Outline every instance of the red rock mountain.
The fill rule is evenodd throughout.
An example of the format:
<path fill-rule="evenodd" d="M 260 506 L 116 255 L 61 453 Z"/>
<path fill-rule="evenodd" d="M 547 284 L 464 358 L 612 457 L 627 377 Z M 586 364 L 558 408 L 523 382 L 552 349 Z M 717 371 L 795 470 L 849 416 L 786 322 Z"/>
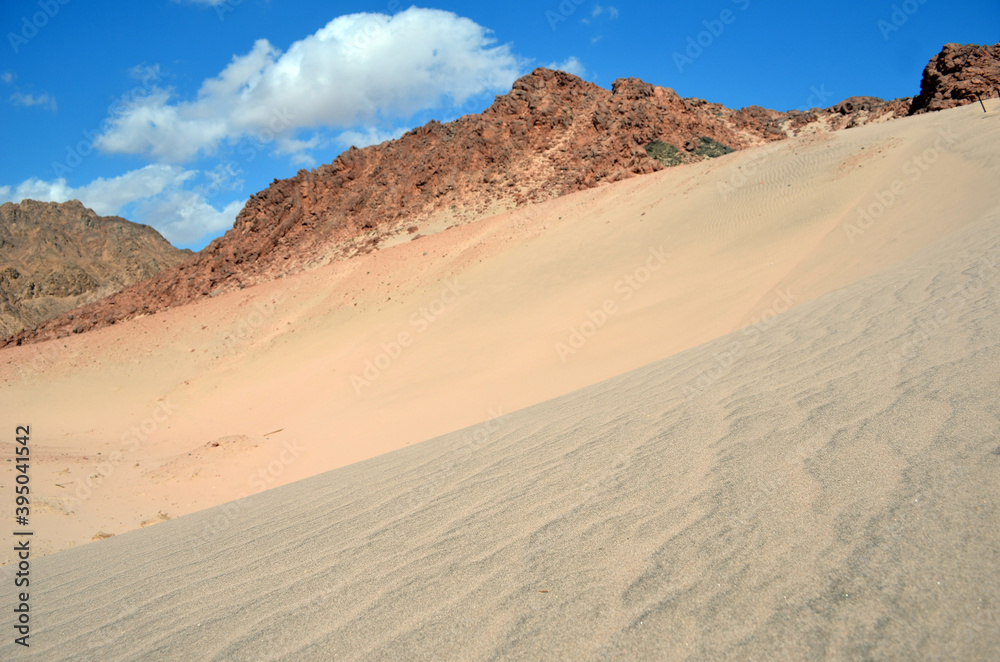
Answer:
<path fill-rule="evenodd" d="M 919 95 L 913 99 L 910 114 L 915 114 L 946 109 L 970 103 L 977 102 L 977 94 L 983 99 L 1000 96 L 1000 43 L 990 46 L 963 45 L 951 43 L 944 46 L 943 50 L 930 61 L 924 71 Z"/>
<path fill-rule="evenodd" d="M 672 90 L 633 79 L 618 79 L 609 91 L 563 72 L 539 68 L 515 82 L 512 89 L 483 112 L 444 124 L 434 121 L 384 144 L 349 150 L 329 164 L 275 183 L 250 198 L 231 229 L 189 260 L 142 283 L 74 311 L 74 320 L 64 316 L 2 341 L 9 344 L 67 335 L 179 305 L 202 297 L 261 282 L 372 250 L 389 238 L 416 226 L 464 223 L 506 209 L 740 149 L 808 132 L 838 130 L 936 108 L 938 97 L 962 101 L 960 90 L 971 89 L 969 81 L 998 62 L 996 47 L 948 47 L 929 64 L 921 91 L 928 103 L 907 99 L 884 101 L 869 97 L 853 97 L 825 110 L 779 112 L 753 106 L 737 110 L 693 98 L 682 98 Z"/>
<path fill-rule="evenodd" d="M 26 200 L 18 204 L 6 203 L 0 206 L 0 335 L 9 336 L 84 304 L 101 298 L 178 264 L 191 255 L 191 251 L 174 248 L 153 228 L 131 222 L 119 217 L 102 217 L 76 200 L 64 203 L 40 202 Z"/>

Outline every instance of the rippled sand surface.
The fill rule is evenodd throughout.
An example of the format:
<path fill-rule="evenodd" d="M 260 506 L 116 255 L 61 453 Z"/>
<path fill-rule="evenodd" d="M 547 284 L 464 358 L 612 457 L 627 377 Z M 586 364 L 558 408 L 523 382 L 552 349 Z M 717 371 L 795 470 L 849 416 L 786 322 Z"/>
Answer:
<path fill-rule="evenodd" d="M 933 245 L 878 273 L 758 324 L 582 390 L 432 440 L 155 526 L 37 560 L 32 659 L 573 659 L 992 659 L 1000 644 L 1000 210 L 993 210 Z"/>

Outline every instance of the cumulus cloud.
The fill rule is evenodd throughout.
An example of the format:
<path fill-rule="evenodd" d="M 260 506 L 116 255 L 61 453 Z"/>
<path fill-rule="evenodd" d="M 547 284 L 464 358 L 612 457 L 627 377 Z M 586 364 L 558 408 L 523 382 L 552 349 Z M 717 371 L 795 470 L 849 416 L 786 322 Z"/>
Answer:
<path fill-rule="evenodd" d="M 37 106 L 41 106 L 53 111 L 57 110 L 56 100 L 47 93 L 36 95 L 16 92 L 9 97 L 12 104 L 26 107 Z"/>
<path fill-rule="evenodd" d="M 8 85 L 12 83 L 16 76 L 13 72 L 7 71 L 0 74 L 0 79 L 4 83 Z"/>
<path fill-rule="evenodd" d="M 140 201 L 134 206 L 133 214 L 143 222 L 154 227 L 170 241 L 176 245 L 186 245 L 193 244 L 207 235 L 215 235 L 231 228 L 236 217 L 245 204 L 241 201 L 232 201 L 221 209 L 217 209 L 195 190 L 170 190 L 161 195 Z"/>
<path fill-rule="evenodd" d="M 277 142 L 275 149 L 276 154 L 285 154 L 290 155 L 291 160 L 294 164 L 305 167 L 313 167 L 316 163 L 314 158 L 308 154 L 310 150 L 327 145 L 329 141 L 324 139 L 319 134 L 315 134 L 309 138 L 305 140 L 288 137 L 280 138 Z"/>
<path fill-rule="evenodd" d="M 413 7 L 394 15 L 362 13 L 338 17 L 312 35 L 294 43 L 284 53 L 265 39 L 258 40 L 247 54 L 237 56 L 218 75 L 203 82 L 194 100 L 177 100 L 172 91 L 157 88 L 112 121 L 96 143 L 105 152 L 139 154 L 167 162 L 183 162 L 216 149 L 222 142 L 251 138 L 267 144 L 276 139 L 294 139 L 297 130 L 332 128 L 347 130 L 362 126 L 382 126 L 445 103 L 457 105 L 481 93 L 508 89 L 523 66 L 507 45 L 497 45 L 489 30 L 468 19 L 446 11 Z"/>
<path fill-rule="evenodd" d="M 17 202 L 23 199 L 62 202 L 73 199 L 78 199 L 99 214 L 104 215 L 116 214 L 123 206 L 135 200 L 160 194 L 169 187 L 182 185 L 196 175 L 195 171 L 186 170 L 176 166 L 150 165 L 110 179 L 98 178 L 83 187 L 70 187 L 64 178 L 47 181 L 31 178 L 16 186 L 9 197 L 10 201 Z"/>
<path fill-rule="evenodd" d="M 586 69 L 576 56 L 571 56 L 563 62 L 553 62 L 545 66 L 550 69 L 558 70 L 573 74 L 582 78 L 586 75 Z"/>
<path fill-rule="evenodd" d="M 0 202 L 19 202 L 25 199 L 59 202 L 77 199 L 100 215 L 124 215 L 132 220 L 153 226 L 171 242 L 180 245 L 194 244 L 207 235 L 217 233 L 230 227 L 244 203 L 237 201 L 229 202 L 220 210 L 208 203 L 204 190 L 185 189 L 199 176 L 198 172 L 177 166 L 153 164 L 113 178 L 97 178 L 85 186 L 71 187 L 63 177 L 49 181 L 31 178 L 13 187 L 7 186 L 0 187 Z M 207 173 L 211 188 L 222 189 L 214 185 L 219 173 Z"/>
<path fill-rule="evenodd" d="M 336 141 L 342 148 L 348 148 L 352 146 L 360 148 L 379 144 L 386 141 L 398 138 L 409 130 L 405 128 L 400 128 L 392 130 L 381 130 L 374 128 L 369 128 L 361 130 L 351 130 L 342 132 L 337 136 Z"/>

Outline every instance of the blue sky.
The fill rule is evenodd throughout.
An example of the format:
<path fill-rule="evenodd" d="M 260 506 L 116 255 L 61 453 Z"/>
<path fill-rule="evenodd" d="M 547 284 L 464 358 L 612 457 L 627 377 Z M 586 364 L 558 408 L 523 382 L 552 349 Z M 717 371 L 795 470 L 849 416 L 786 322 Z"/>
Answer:
<path fill-rule="evenodd" d="M 540 65 L 563 68 L 608 89 L 617 77 L 632 76 L 734 108 L 754 104 L 782 110 L 831 105 L 853 94 L 890 98 L 917 94 L 924 64 L 946 43 L 997 43 L 1000 5 L 996 0 L 966 1 L 923 0 L 780 3 L 751 0 L 652 3 L 561 1 L 482 3 L 439 2 L 416 6 L 394 1 L 321 3 L 292 0 L 153 0 L 97 3 L 80 0 L 4 0 L 0 9 L 0 202 L 28 198 L 60 201 L 76 198 L 102 214 L 115 214 L 154 226 L 176 245 L 198 249 L 229 228 L 247 198 L 273 181 L 330 161 L 351 144 L 362 146 L 393 137 L 432 118 L 447 121 L 485 108 L 519 76 Z"/>

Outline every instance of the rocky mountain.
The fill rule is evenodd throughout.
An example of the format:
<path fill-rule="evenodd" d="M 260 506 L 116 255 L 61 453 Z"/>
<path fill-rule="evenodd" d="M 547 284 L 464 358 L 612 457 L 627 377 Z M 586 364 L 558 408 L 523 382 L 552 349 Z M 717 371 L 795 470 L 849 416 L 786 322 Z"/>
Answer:
<path fill-rule="evenodd" d="M 342 153 L 334 162 L 280 181 L 250 198 L 231 230 L 190 259 L 142 283 L 62 317 L 7 338 L 3 344 L 67 335 L 164 309 L 216 293 L 261 282 L 375 249 L 388 239 L 429 222 L 459 224 L 521 205 L 808 132 L 834 130 L 902 116 L 909 100 L 885 101 L 867 97 L 851 98 L 831 108 L 781 112 L 753 106 L 736 110 L 695 98 L 682 98 L 672 90 L 633 79 L 619 79 L 607 90 L 567 73 L 540 68 L 520 79 L 481 114 L 469 115 L 448 123 L 431 122 L 395 140 Z"/>
<path fill-rule="evenodd" d="M 976 102 L 977 94 L 983 99 L 1000 96 L 1000 43 L 990 46 L 964 45 L 952 43 L 944 46 L 941 52 L 932 59 L 924 70 L 920 94 L 913 99 L 910 115 L 945 109 Z"/>
<path fill-rule="evenodd" d="M 173 247 L 153 228 L 131 222 L 119 217 L 101 217 L 75 200 L 64 203 L 46 203 L 26 200 L 18 204 L 8 202 L 0 206 L 0 335 L 10 336 L 145 279 L 186 259 L 192 252 Z M 63 321 L 73 322 L 67 315 Z"/>
<path fill-rule="evenodd" d="M 439 227 L 467 222 L 521 205 L 804 133 L 839 130 L 969 101 L 962 91 L 976 88 L 981 77 L 988 83 L 999 58 L 995 47 L 948 46 L 927 66 L 920 98 L 885 101 L 870 97 L 853 97 L 827 109 L 781 112 L 753 106 L 736 110 L 695 98 L 683 98 L 669 88 L 652 85 L 633 78 L 618 79 L 609 91 L 567 73 L 540 68 L 518 80 L 485 111 L 447 123 L 431 122 L 393 141 L 344 152 L 333 162 L 274 183 L 250 198 L 231 230 L 190 259 L 132 287 L 40 326 L 1 341 L 8 344 L 67 335 L 275 278 L 369 251 L 427 225 Z"/>

